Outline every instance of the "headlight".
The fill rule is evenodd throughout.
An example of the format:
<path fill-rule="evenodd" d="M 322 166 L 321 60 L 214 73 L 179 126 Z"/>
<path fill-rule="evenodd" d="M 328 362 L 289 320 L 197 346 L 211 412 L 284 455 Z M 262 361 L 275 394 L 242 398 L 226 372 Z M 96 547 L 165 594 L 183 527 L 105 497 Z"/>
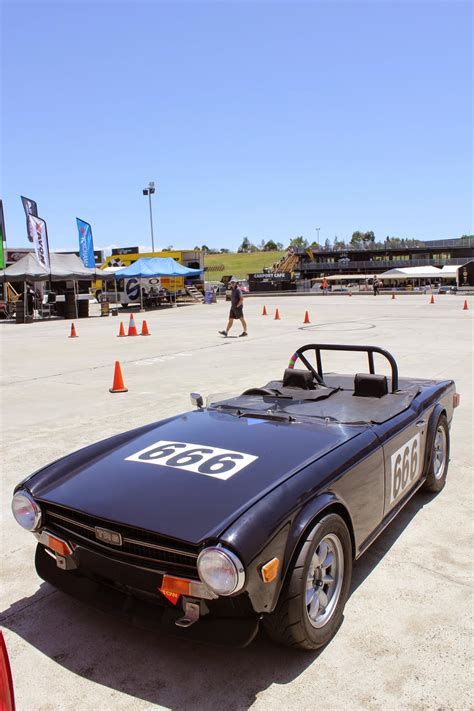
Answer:
<path fill-rule="evenodd" d="M 13 495 L 12 506 L 12 512 L 17 522 L 25 529 L 31 531 L 37 530 L 40 526 L 42 516 L 41 509 L 28 492 L 24 491 L 20 491 Z"/>
<path fill-rule="evenodd" d="M 237 556 L 230 551 L 222 547 L 210 547 L 203 550 L 199 555 L 197 563 L 198 572 L 201 579 L 211 590 L 219 595 L 230 595 L 238 591 L 243 587 L 245 580 L 245 573 L 243 565 Z"/>

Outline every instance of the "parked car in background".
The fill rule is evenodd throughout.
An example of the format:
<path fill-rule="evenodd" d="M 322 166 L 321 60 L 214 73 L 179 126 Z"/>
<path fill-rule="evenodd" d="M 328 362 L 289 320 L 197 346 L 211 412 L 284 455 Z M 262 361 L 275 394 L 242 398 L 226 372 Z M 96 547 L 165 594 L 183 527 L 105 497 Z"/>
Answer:
<path fill-rule="evenodd" d="M 456 294 L 458 290 L 456 285 L 440 285 L 438 289 L 438 294 Z"/>

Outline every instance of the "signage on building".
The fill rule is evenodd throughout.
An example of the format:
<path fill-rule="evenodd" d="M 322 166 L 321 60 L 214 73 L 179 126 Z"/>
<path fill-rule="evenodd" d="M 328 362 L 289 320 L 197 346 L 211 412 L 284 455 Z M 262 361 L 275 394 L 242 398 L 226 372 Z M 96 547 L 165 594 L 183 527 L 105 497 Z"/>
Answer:
<path fill-rule="evenodd" d="M 113 248 L 111 253 L 113 254 L 111 255 L 130 254 L 134 254 L 139 252 L 139 250 L 138 246 L 134 246 L 132 247 L 125 247 Z"/>
<path fill-rule="evenodd" d="M 248 279 L 260 280 L 277 281 L 281 281 L 290 280 L 291 278 L 290 272 L 277 272 L 273 273 L 260 273 L 250 274 Z"/>

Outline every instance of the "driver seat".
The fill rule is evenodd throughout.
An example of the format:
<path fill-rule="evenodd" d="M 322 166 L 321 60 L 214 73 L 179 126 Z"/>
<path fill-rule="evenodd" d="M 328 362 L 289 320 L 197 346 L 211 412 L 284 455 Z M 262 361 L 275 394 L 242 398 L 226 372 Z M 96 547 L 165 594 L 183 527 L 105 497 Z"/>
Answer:
<path fill-rule="evenodd" d="M 287 368 L 285 370 L 282 385 L 283 387 L 300 389 L 303 390 L 313 390 L 317 389 L 317 385 L 315 384 L 313 375 L 310 371 L 301 369 Z"/>

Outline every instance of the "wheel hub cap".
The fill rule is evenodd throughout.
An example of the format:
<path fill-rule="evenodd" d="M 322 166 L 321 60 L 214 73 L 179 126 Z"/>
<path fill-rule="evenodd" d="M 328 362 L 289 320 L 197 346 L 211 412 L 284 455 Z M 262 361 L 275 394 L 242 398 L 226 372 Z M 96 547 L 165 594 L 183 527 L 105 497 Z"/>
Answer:
<path fill-rule="evenodd" d="M 309 620 L 312 626 L 319 628 L 325 625 L 332 615 L 337 604 L 341 591 L 344 573 L 344 561 L 342 545 L 338 537 L 332 533 L 327 535 L 321 540 L 313 554 L 308 570 L 306 586 L 306 609 Z"/>

